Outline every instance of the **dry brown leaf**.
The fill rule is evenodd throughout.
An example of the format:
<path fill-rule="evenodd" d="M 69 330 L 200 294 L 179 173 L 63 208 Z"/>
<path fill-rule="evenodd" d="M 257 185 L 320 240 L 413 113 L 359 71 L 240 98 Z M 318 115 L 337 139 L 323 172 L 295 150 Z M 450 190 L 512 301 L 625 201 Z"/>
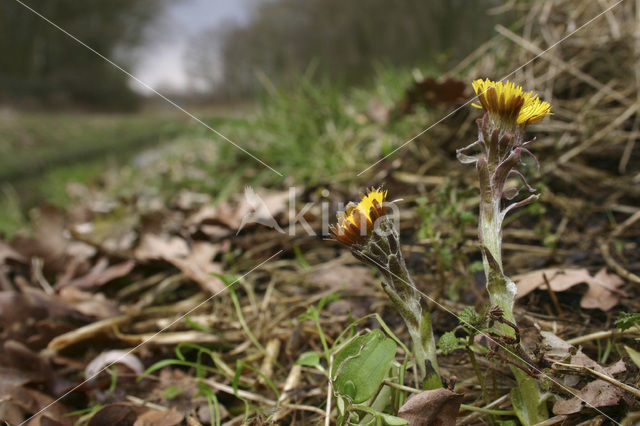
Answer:
<path fill-rule="evenodd" d="M 602 366 L 592 359 L 585 354 L 580 350 L 574 355 L 570 358 L 569 364 L 573 365 L 586 367 L 596 371 L 600 373 L 608 375 L 612 377 L 615 375 L 626 371 L 626 367 L 624 361 L 621 359 L 615 363 L 609 366 L 605 367 Z"/>
<path fill-rule="evenodd" d="M 603 267 L 595 276 L 591 276 L 586 268 L 578 269 L 548 268 L 513 277 L 518 289 L 517 298 L 521 298 L 538 288 L 546 289 L 545 275 L 553 292 L 563 292 L 579 284 L 588 284 L 588 290 L 580 301 L 580 307 L 588 309 L 597 309 L 608 311 L 619 303 L 620 297 L 626 295 L 619 289 L 625 282 L 617 275 L 607 273 Z"/>
<path fill-rule="evenodd" d="M 220 203 L 215 206 L 207 205 L 203 206 L 186 220 L 186 226 L 189 228 L 202 228 L 203 226 L 220 225 L 232 230 L 238 230 L 243 224 L 243 219 L 250 218 L 249 223 L 268 223 L 273 226 L 272 220 L 286 212 L 288 207 L 289 191 L 275 192 L 268 192 L 260 189 L 256 191 L 249 189 L 239 196 L 236 204 L 226 203 Z M 218 235 L 222 233 L 221 230 L 217 230 Z"/>
<path fill-rule="evenodd" d="M 27 260 L 22 255 L 13 249 L 13 248 L 2 241 L 0 241 L 0 264 L 5 264 L 7 260 L 12 260 L 20 262 L 24 262 Z"/>
<path fill-rule="evenodd" d="M 189 254 L 189 248 L 185 240 L 176 236 L 160 236 L 152 234 L 145 234 L 142 237 L 140 242 L 134 251 L 134 256 L 139 260 L 143 261 L 164 259 L 174 257 L 181 257 Z"/>
<path fill-rule="evenodd" d="M 557 415 L 564 414 L 572 414 L 580 412 L 583 408 L 590 407 L 603 407 L 618 406 L 624 400 L 625 394 L 621 389 L 606 382 L 598 379 L 587 384 L 579 391 L 575 397 L 568 400 L 563 400 L 556 402 L 553 408 L 553 413 Z"/>
<path fill-rule="evenodd" d="M 176 196 L 173 201 L 173 202 L 179 209 L 184 210 L 191 210 L 202 205 L 211 201 L 211 196 L 207 194 L 194 192 L 187 190 L 181 190 Z"/>
<path fill-rule="evenodd" d="M 34 417 L 29 421 L 30 425 L 52 424 L 68 426 L 73 426 L 75 418 L 68 415 L 69 411 L 62 403 L 47 395 L 37 390 L 28 388 L 16 387 L 13 391 L 8 400 L 13 406 L 20 409 L 22 413 L 28 417 L 46 408 L 45 410 Z"/>
<path fill-rule="evenodd" d="M 539 331 L 542 338 L 542 348 L 544 351 L 544 357 L 551 361 L 562 362 L 568 359 L 576 350 L 573 346 L 553 333 L 548 331 Z"/>
<path fill-rule="evenodd" d="M 3 352 L 0 356 L 4 365 L 11 367 L 26 374 L 30 374 L 33 376 L 31 382 L 44 383 L 48 384 L 51 391 L 55 388 L 54 384 L 55 378 L 54 373 L 49 363 L 22 343 L 14 340 L 8 340 L 3 343 Z"/>
<path fill-rule="evenodd" d="M 135 422 L 133 426 L 174 426 L 180 424 L 184 418 L 183 414 L 173 408 L 169 410 L 150 410 L 140 415 Z"/>
<path fill-rule="evenodd" d="M 135 407 L 129 404 L 123 403 L 114 403 L 105 406 L 96 413 L 90 420 L 88 424 L 90 426 L 111 426 L 115 425 L 124 426 L 132 426 L 136 423 L 137 416 L 148 409 L 140 407 Z"/>
<path fill-rule="evenodd" d="M 319 284 L 328 288 L 339 288 L 343 286 L 347 288 L 361 288 L 376 283 L 372 275 L 369 268 L 357 265 L 351 266 L 332 263 L 327 263 L 315 269 L 306 280 L 311 283 Z"/>
<path fill-rule="evenodd" d="M 10 325 L 20 321 L 24 321 L 31 318 L 36 319 L 41 319 L 47 317 L 50 306 L 46 303 L 47 295 L 43 293 L 41 298 L 30 297 L 28 294 L 24 294 L 13 291 L 0 291 L 0 326 L 5 327 L 8 329 Z"/>
<path fill-rule="evenodd" d="M 463 398 L 463 394 L 453 392 L 447 389 L 441 388 L 439 389 L 424 391 L 409 398 L 398 412 L 398 416 L 407 420 L 411 426 L 455 426 L 457 417 Z"/>
<path fill-rule="evenodd" d="M 135 256 L 141 260 L 163 260 L 172 264 L 192 280 L 197 283 L 206 291 L 214 294 L 224 290 L 225 286 L 222 280 L 210 274 L 223 273 L 221 264 L 211 261 L 223 247 L 202 241 L 195 242 L 190 248 L 184 239 L 176 236 L 170 237 L 166 236 L 162 237 L 151 234 L 144 235 L 140 244 L 134 251 Z"/>
<path fill-rule="evenodd" d="M 188 277 L 200 285 L 204 290 L 214 294 L 223 291 L 226 287 L 223 281 L 212 274 L 219 274 L 223 273 L 222 265 L 211 260 L 220 252 L 220 246 L 215 245 L 207 242 L 195 242 L 192 246 L 189 254 L 183 258 L 175 256 L 171 257 L 165 257 L 165 260 L 171 263 L 183 272 Z"/>
<path fill-rule="evenodd" d="M 101 319 L 115 316 L 120 313 L 117 302 L 106 298 L 102 293 L 92 293 L 86 292 L 74 287 L 67 286 L 60 289 L 59 294 L 59 299 L 71 309 L 84 315 Z"/>
<path fill-rule="evenodd" d="M 88 273 L 83 276 L 74 279 L 66 283 L 62 282 L 57 284 L 56 287 L 69 286 L 85 289 L 100 286 L 110 281 L 127 275 L 135 266 L 135 261 L 127 261 L 110 266 L 108 266 L 108 260 L 105 258 L 101 258 Z"/>
<path fill-rule="evenodd" d="M 40 258 L 44 260 L 44 269 L 46 274 L 58 274 L 63 272 L 66 268 L 69 258 L 67 251 L 69 240 L 65 237 L 66 227 L 66 220 L 62 211 L 56 207 L 51 205 L 46 205 L 33 212 L 33 237 L 29 237 L 19 234 L 11 240 L 11 246 L 20 254 L 29 259 L 35 257 Z"/>

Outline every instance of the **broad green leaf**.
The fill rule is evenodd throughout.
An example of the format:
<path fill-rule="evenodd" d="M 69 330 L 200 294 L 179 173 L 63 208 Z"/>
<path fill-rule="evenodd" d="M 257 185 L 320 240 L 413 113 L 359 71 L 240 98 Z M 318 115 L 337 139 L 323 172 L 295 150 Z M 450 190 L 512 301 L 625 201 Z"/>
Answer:
<path fill-rule="evenodd" d="M 388 414 L 383 413 L 379 413 L 379 417 L 384 421 L 386 425 L 395 426 L 399 426 L 408 425 L 409 423 L 408 421 L 402 418 L 398 417 Z"/>
<path fill-rule="evenodd" d="M 320 365 L 320 356 L 317 352 L 313 351 L 302 353 L 296 362 L 296 364 L 306 366 L 312 367 L 316 367 Z"/>
<path fill-rule="evenodd" d="M 389 368 L 391 361 L 394 359 L 397 347 L 395 342 L 389 338 L 380 330 L 374 330 L 355 339 L 341 350 L 335 357 L 331 375 L 334 381 L 333 386 L 341 394 L 349 398 L 355 403 L 361 403 L 372 397 L 380 386 Z"/>
<path fill-rule="evenodd" d="M 631 359 L 639 368 L 640 366 L 640 352 L 637 351 L 625 345 L 625 348 Z"/>

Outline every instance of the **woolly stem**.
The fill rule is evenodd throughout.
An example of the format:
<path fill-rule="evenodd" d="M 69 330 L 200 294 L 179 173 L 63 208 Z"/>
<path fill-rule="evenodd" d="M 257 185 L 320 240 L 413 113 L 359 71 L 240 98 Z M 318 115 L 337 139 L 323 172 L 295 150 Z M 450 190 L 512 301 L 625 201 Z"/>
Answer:
<path fill-rule="evenodd" d="M 479 234 L 482 247 L 483 262 L 487 283 L 487 287 L 492 305 L 501 308 L 505 319 L 515 324 L 513 308 L 516 291 L 515 285 L 503 272 L 501 248 L 502 238 L 502 218 L 500 208 L 500 197 L 493 197 L 482 201 L 480 206 Z M 520 420 L 525 425 L 531 425 L 546 420 L 548 416 L 546 405 L 536 380 L 517 367 L 511 366 L 512 371 L 518 384 L 517 388 L 512 389 L 511 394 L 512 402 Z M 516 336 L 513 328 L 505 324 L 500 324 L 500 328 L 503 334 L 510 337 Z M 506 351 L 508 357 L 521 365 L 523 360 L 510 349 Z"/>

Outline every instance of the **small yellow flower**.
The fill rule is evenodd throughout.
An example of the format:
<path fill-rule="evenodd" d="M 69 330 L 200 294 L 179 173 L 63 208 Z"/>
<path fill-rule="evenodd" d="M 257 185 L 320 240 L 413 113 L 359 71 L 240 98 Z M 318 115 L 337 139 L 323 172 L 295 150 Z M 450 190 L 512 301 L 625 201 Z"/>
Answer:
<path fill-rule="evenodd" d="M 352 245 L 371 233 L 375 222 L 379 218 L 384 215 L 384 203 L 388 192 L 385 190 L 370 188 L 367 193 L 361 195 L 361 200 L 357 205 L 354 203 L 349 203 L 345 211 L 339 214 L 337 225 L 331 225 L 332 238 L 346 245 Z"/>
<path fill-rule="evenodd" d="M 473 89 L 478 96 L 479 104 L 472 104 L 474 107 L 481 108 L 489 113 L 495 119 L 497 118 L 506 124 L 523 126 L 540 122 L 545 116 L 553 114 L 550 112 L 551 106 L 548 102 L 540 100 L 538 95 L 532 91 L 525 93 L 522 87 L 508 81 L 504 83 L 500 81 L 496 82 L 486 79 L 479 79 L 472 82 Z"/>

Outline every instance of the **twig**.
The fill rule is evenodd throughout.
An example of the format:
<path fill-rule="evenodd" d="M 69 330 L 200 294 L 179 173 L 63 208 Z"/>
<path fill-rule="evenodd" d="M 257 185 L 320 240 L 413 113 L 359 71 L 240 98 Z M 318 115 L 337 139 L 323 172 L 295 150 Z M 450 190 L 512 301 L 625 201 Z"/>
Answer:
<path fill-rule="evenodd" d="M 550 426 L 563 422 L 567 419 L 568 415 L 558 415 L 539 423 L 534 426 Z"/>
<path fill-rule="evenodd" d="M 469 423 L 473 421 L 479 417 L 482 413 L 476 411 L 469 415 L 461 419 L 457 424 L 460 425 L 464 425 Z M 486 409 L 490 409 L 494 407 L 498 406 L 504 402 L 510 397 L 506 394 L 483 407 Z"/>
<path fill-rule="evenodd" d="M 557 296 L 553 290 L 547 277 L 545 273 L 543 273 L 543 278 L 545 283 L 549 294 L 553 304 L 559 317 L 561 318 L 565 317 L 562 309 L 559 303 Z"/>
<path fill-rule="evenodd" d="M 558 164 L 564 164 L 569 160 L 582 152 L 597 142 L 611 133 L 615 129 L 621 125 L 640 109 L 640 100 L 630 105 L 627 109 L 608 125 L 598 131 L 589 138 L 577 146 L 564 153 L 558 160 Z M 553 168 L 557 166 L 552 164 Z"/>
<path fill-rule="evenodd" d="M 568 364 L 557 362 L 552 365 L 552 368 L 564 367 L 573 370 L 582 370 L 623 390 L 633 395 L 637 398 L 640 398 L 640 390 L 619 381 L 605 374 L 599 372 L 588 367 L 579 365 Z"/>
<path fill-rule="evenodd" d="M 278 404 L 276 401 L 266 398 L 258 394 L 239 389 L 236 392 L 239 397 L 273 406 Z M 227 393 L 231 395 L 236 395 L 233 388 L 230 386 L 222 384 L 210 379 L 201 379 L 202 382 L 217 390 Z M 325 414 L 323 410 L 319 408 L 307 405 L 291 404 L 285 404 L 280 405 L 283 407 L 289 407 L 297 410 L 310 411 L 323 416 Z"/>
<path fill-rule="evenodd" d="M 628 218 L 623 222 L 620 224 L 616 226 L 615 230 L 611 233 L 611 237 L 617 237 L 621 235 L 623 231 L 625 231 L 628 227 L 632 225 L 639 220 L 640 220 L 640 210 L 637 210 Z"/>
<path fill-rule="evenodd" d="M 611 256 L 609 248 L 609 241 L 605 241 L 600 244 L 600 250 L 603 257 L 608 265 L 619 275 L 628 280 L 637 284 L 640 284 L 640 277 L 637 275 L 627 270 L 621 265 Z"/>
<path fill-rule="evenodd" d="M 302 367 L 301 365 L 294 365 L 291 370 L 286 380 L 281 394 L 280 395 L 278 403 L 281 406 L 290 398 L 290 394 L 293 389 L 299 385 L 301 375 Z M 273 422 L 276 423 L 283 417 L 285 413 L 284 410 L 278 410 L 273 417 Z M 326 413 L 322 412 L 323 416 Z"/>
<path fill-rule="evenodd" d="M 633 327 L 626 330 L 611 330 L 595 332 L 587 335 L 581 336 L 576 337 L 565 341 L 571 345 L 576 345 L 595 340 L 609 338 L 616 335 L 636 334 L 640 333 L 640 328 L 636 327 Z"/>

